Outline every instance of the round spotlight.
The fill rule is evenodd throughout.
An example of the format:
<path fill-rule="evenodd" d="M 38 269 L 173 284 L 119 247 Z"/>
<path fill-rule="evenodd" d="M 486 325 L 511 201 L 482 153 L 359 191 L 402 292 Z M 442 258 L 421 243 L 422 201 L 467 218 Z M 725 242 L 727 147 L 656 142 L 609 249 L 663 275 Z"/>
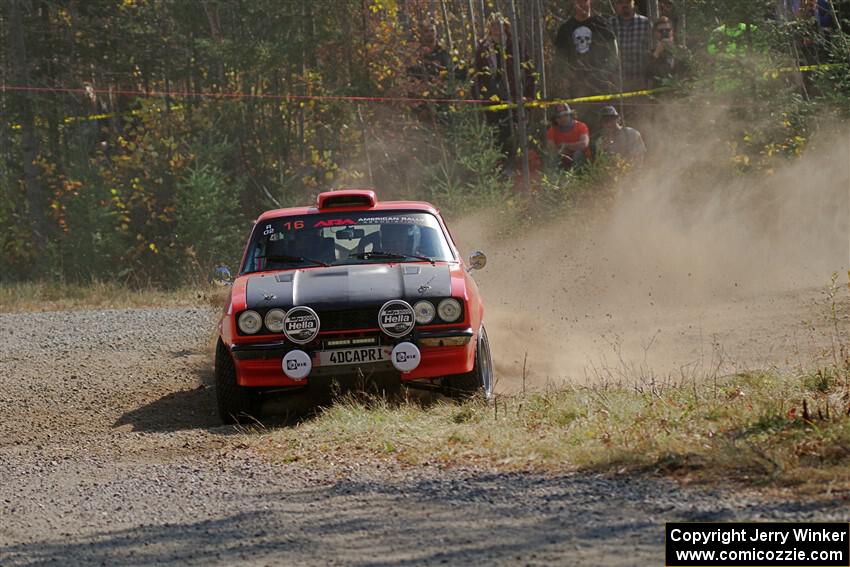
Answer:
<path fill-rule="evenodd" d="M 285 336 L 291 341 L 297 344 L 305 344 L 310 342 L 317 337 L 320 329 L 320 321 L 317 313 L 311 308 L 304 306 L 298 306 L 292 308 L 287 312 L 283 322 Z"/>
<path fill-rule="evenodd" d="M 415 316 L 413 308 L 406 301 L 400 300 L 390 300 L 385 303 L 378 312 L 378 320 L 379 328 L 385 333 L 391 337 L 398 338 L 405 336 L 413 330 L 415 323 Z"/>

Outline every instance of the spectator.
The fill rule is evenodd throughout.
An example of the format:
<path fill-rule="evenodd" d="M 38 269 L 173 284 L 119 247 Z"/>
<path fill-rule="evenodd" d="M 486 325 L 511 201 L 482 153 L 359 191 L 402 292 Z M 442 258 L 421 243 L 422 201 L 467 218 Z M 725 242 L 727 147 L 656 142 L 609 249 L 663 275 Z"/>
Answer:
<path fill-rule="evenodd" d="M 756 26 L 750 23 L 741 22 L 735 23 L 731 22 L 720 25 L 711 32 L 706 49 L 713 60 L 714 89 L 716 94 L 733 92 L 748 87 L 754 90 L 756 79 L 770 69 L 769 48 L 766 35 Z"/>
<path fill-rule="evenodd" d="M 592 0 L 575 0 L 575 14 L 559 27 L 555 41 L 556 52 L 558 56 L 559 67 L 563 68 L 561 75 L 566 82 L 566 94 L 571 97 L 578 97 L 615 92 L 617 69 L 616 53 L 614 45 L 614 35 L 605 19 L 592 13 Z"/>
<path fill-rule="evenodd" d="M 516 79 L 514 72 L 512 36 L 509 22 L 495 12 L 491 17 L 486 38 L 480 42 L 475 56 L 476 84 L 479 97 L 496 101 L 514 101 Z M 516 152 L 512 142 L 511 109 L 484 112 L 487 123 L 497 129 L 498 143 L 504 154 L 508 156 Z M 534 80 L 529 66 L 523 66 L 521 93 L 525 98 L 532 98 L 534 93 Z"/>
<path fill-rule="evenodd" d="M 451 59 L 449 53 L 438 43 L 435 25 L 426 25 L 421 28 L 419 35 L 419 63 L 408 68 L 408 74 L 412 77 L 421 81 L 429 83 L 447 76 L 451 65 Z"/>
<path fill-rule="evenodd" d="M 612 154 L 617 156 L 625 162 L 637 165 L 641 165 L 644 159 L 646 148 L 641 135 L 636 129 L 624 126 L 620 123 L 618 111 L 612 106 L 606 106 L 601 110 L 602 122 L 602 131 L 596 142 L 596 152 L 600 154 Z"/>
<path fill-rule="evenodd" d="M 423 26 L 419 33 L 419 58 L 418 63 L 407 68 L 409 80 L 408 95 L 412 98 L 444 97 L 449 95 L 447 81 L 450 76 L 451 58 L 449 54 L 437 41 L 436 27 L 432 24 Z M 438 114 L 442 115 L 448 110 L 446 105 L 419 102 L 412 107 L 413 112 L 424 122 L 434 123 Z"/>
<path fill-rule="evenodd" d="M 677 45 L 675 39 L 675 30 L 671 19 L 662 15 L 656 22 L 654 27 L 655 47 L 649 62 L 649 73 L 656 85 L 666 78 L 680 74 L 687 63 L 685 55 L 685 48 Z"/>
<path fill-rule="evenodd" d="M 818 64 L 827 59 L 827 46 L 831 32 L 835 25 L 831 12 L 828 0 L 793 0 L 791 6 L 792 12 L 797 20 L 798 43 L 803 57 L 803 63 L 811 65 Z"/>
<path fill-rule="evenodd" d="M 685 23 L 685 19 L 683 14 L 680 14 L 678 7 L 674 4 L 673 0 L 659 0 L 658 4 L 659 16 L 669 18 L 673 27 L 673 32 L 679 43 L 683 48 L 686 44 L 684 31 Z"/>
<path fill-rule="evenodd" d="M 822 29 L 830 29 L 836 26 L 832 15 L 829 0 L 792 0 L 791 5 L 792 11 L 797 18 L 805 18 L 814 17 L 817 26 Z"/>
<path fill-rule="evenodd" d="M 611 18 L 611 27 L 616 37 L 619 47 L 623 84 L 621 88 L 625 91 L 639 90 L 646 88 L 647 84 L 649 57 L 652 50 L 652 35 L 651 24 L 648 18 L 635 13 L 634 0 L 615 0 L 615 7 L 616 15 Z"/>
<path fill-rule="evenodd" d="M 569 170 L 582 164 L 590 157 L 590 141 L 589 130 L 586 124 L 575 119 L 574 112 L 568 104 L 559 104 L 555 106 L 553 125 L 548 129 L 546 134 L 547 146 L 550 151 L 560 156 L 561 167 L 565 170 Z"/>

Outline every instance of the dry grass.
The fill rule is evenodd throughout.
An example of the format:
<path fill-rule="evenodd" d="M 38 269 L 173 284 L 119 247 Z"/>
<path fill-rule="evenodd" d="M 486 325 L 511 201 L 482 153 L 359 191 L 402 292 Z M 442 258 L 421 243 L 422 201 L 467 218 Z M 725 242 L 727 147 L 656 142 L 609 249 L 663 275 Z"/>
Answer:
<path fill-rule="evenodd" d="M 344 399 L 319 415 L 298 425 L 249 436 L 250 442 L 274 459 L 317 466 L 386 459 L 404 467 L 431 464 L 450 466 L 473 465 L 507 470 L 637 472 L 671 475 L 687 481 L 734 483 L 778 488 L 791 487 L 796 493 L 823 494 L 850 490 L 850 421 L 847 396 L 850 372 L 846 369 L 796 376 L 783 376 L 767 373 L 735 375 L 704 383 L 658 387 L 575 388 L 497 398 L 496 403 L 470 402 L 458 405 L 447 401 L 429 405 L 411 402 L 392 403 L 385 400 Z"/>
<path fill-rule="evenodd" d="M 0 284 L 0 312 L 50 311 L 95 308 L 179 307 L 186 306 L 210 305 L 217 306 L 222 305 L 225 300 L 228 288 L 209 287 L 183 288 L 174 290 L 148 289 L 133 289 L 112 283 L 94 282 L 84 285 L 37 282 Z"/>

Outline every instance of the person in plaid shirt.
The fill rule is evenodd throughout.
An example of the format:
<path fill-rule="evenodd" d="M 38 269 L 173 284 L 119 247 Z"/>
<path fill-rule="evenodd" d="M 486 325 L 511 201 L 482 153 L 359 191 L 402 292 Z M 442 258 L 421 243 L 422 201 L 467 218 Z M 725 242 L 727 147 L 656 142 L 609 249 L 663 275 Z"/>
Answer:
<path fill-rule="evenodd" d="M 611 18 L 611 28 L 614 32 L 618 42 L 623 76 L 623 91 L 629 91 L 647 88 L 649 58 L 652 50 L 652 26 L 648 18 L 635 13 L 634 0 L 616 0 L 615 5 L 616 15 Z"/>

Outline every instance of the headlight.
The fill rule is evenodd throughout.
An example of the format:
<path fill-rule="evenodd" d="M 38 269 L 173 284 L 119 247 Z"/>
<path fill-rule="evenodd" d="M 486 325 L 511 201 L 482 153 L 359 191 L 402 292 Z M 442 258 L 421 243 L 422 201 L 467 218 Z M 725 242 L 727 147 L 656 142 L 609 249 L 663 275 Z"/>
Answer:
<path fill-rule="evenodd" d="M 442 300 L 439 304 L 437 310 L 441 319 L 446 322 L 453 322 L 459 319 L 461 315 L 461 307 L 459 302 L 454 299 L 450 298 Z"/>
<path fill-rule="evenodd" d="M 264 320 L 266 328 L 273 332 L 281 332 L 284 327 L 285 310 L 277 309 L 272 309 L 266 313 Z"/>
<path fill-rule="evenodd" d="M 418 324 L 427 324 L 433 321 L 436 311 L 432 303 L 423 300 L 416 303 L 414 306 L 415 319 Z"/>
<path fill-rule="evenodd" d="M 241 313 L 238 319 L 238 325 L 241 331 L 247 334 L 255 334 L 262 328 L 262 318 L 257 312 L 250 310 Z"/>

